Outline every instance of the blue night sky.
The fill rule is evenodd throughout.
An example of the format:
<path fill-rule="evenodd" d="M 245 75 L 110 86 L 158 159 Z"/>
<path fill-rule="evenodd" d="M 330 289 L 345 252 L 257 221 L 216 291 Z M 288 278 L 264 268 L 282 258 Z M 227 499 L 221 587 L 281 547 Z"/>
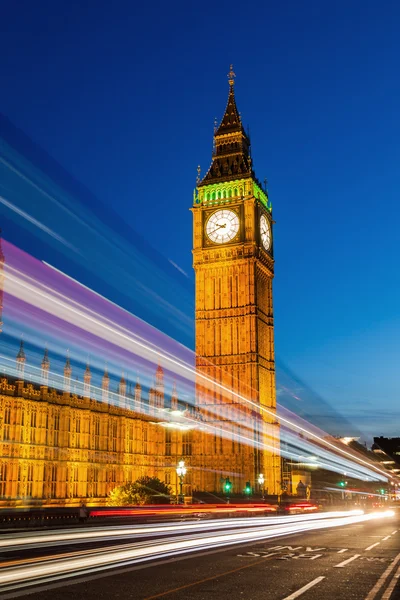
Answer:
<path fill-rule="evenodd" d="M 11 2 L 2 7 L 0 46 L 0 112 L 94 194 L 82 201 L 88 213 L 107 223 L 108 230 L 140 247 L 150 262 L 161 270 L 164 260 L 171 272 L 164 283 L 158 274 L 159 286 L 175 283 L 185 292 L 175 294 L 176 303 L 191 322 L 193 279 L 191 260 L 192 229 L 190 208 L 198 163 L 204 173 L 210 165 L 214 116 L 221 119 L 229 90 L 226 75 L 232 62 L 236 73 L 236 98 L 244 123 L 250 127 L 254 167 L 261 182 L 266 177 L 274 211 L 276 275 L 274 292 L 277 357 L 303 381 L 368 435 L 399 435 L 400 295 L 399 243 L 400 135 L 400 35 L 400 4 L 394 1 L 282 2 L 151 2 L 36 2 Z M 94 257 L 87 274 L 76 261 L 72 267 L 42 231 L 37 239 L 3 204 L 0 208 L 5 238 L 58 267 L 112 298 L 113 283 L 94 283 L 103 266 L 99 244 L 97 270 Z M 162 309 L 149 315 L 137 305 L 134 312 L 191 346 L 193 335 L 167 323 Z M 4 181 L 0 193 L 19 206 L 18 197 Z M 49 218 L 39 201 L 30 205 L 39 221 Z M 65 223 L 52 226 L 65 239 L 69 234 Z M 110 206 L 117 215 L 114 220 L 105 215 Z M 150 274 L 146 286 L 155 288 Z M 116 292 L 112 299 L 124 303 Z M 129 287 L 123 293 L 133 296 Z"/>

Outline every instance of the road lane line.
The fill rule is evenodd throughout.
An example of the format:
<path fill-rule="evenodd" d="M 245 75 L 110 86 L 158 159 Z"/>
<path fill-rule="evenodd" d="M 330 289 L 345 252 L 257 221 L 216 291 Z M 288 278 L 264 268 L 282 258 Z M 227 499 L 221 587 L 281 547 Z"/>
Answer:
<path fill-rule="evenodd" d="M 395 587 L 399 579 L 400 575 L 400 567 L 399 567 L 392 579 L 389 585 L 382 596 L 382 600 L 390 600 L 391 597 Z"/>
<path fill-rule="evenodd" d="M 391 535 L 395 535 L 397 532 L 397 530 L 396 530 L 392 532 Z"/>
<path fill-rule="evenodd" d="M 388 540 L 391 536 L 392 535 L 390 535 L 389 535 L 385 537 L 381 540 L 384 541 Z"/>
<path fill-rule="evenodd" d="M 293 600 L 304 593 L 305 592 L 309 589 L 317 584 L 325 578 L 325 576 L 320 576 L 315 579 L 304 586 L 292 594 L 284 598 L 283 600 Z"/>
<path fill-rule="evenodd" d="M 346 548 L 340 550 L 336 553 L 343 553 L 349 550 Z"/>
<path fill-rule="evenodd" d="M 350 558 L 334 566 L 334 567 L 338 568 L 346 566 L 348 564 L 356 559 L 361 555 L 357 554 Z"/>
<path fill-rule="evenodd" d="M 380 542 L 376 542 L 378 543 L 375 543 L 366 548 L 365 550 L 368 551 L 380 544 Z"/>
<path fill-rule="evenodd" d="M 392 563 L 385 571 L 381 576 L 375 585 L 370 591 L 368 595 L 366 596 L 365 600 L 373 600 L 375 599 L 388 578 L 400 560 L 400 552 L 396 557 Z"/>

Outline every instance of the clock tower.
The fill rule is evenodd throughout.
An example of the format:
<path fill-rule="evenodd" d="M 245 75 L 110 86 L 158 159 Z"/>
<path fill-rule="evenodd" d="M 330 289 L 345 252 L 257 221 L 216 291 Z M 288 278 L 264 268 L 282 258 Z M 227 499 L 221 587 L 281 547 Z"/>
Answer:
<path fill-rule="evenodd" d="M 233 492 L 242 492 L 248 481 L 253 490 L 273 494 L 280 493 L 280 468 L 279 427 L 275 418 L 276 406 L 272 281 L 274 276 L 272 207 L 266 190 L 257 180 L 252 165 L 249 136 L 245 132 L 235 101 L 233 69 L 229 74 L 229 94 L 224 116 L 214 135 L 214 147 L 211 166 L 203 178 L 198 177 L 193 206 L 193 262 L 196 284 L 196 403 L 201 425 L 194 433 L 193 480 L 194 488 L 200 491 L 221 491 L 227 477 L 233 485 Z M 264 477 L 263 490 L 259 489 L 258 478 L 261 473 Z"/>

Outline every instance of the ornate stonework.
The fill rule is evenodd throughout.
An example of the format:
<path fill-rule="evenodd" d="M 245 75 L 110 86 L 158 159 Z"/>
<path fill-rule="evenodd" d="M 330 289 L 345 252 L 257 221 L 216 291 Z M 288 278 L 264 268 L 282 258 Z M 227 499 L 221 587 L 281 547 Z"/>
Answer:
<path fill-rule="evenodd" d="M 267 192 L 256 179 L 252 166 L 249 137 L 245 132 L 236 106 L 232 68 L 229 77 L 229 96 L 224 116 L 214 135 L 214 149 L 211 166 L 195 190 L 193 209 L 193 263 L 196 280 L 196 350 L 198 377 L 196 400 L 197 406 L 205 421 L 217 429 L 214 436 L 199 432 L 195 433 L 194 461 L 196 466 L 195 484 L 199 489 L 221 492 L 221 481 L 229 475 L 236 492 L 241 492 L 248 480 L 255 489 L 258 475 L 263 472 L 269 494 L 280 491 L 280 467 L 279 428 L 275 418 L 276 404 L 272 286 L 274 272 L 273 245 L 265 248 L 262 243 L 260 231 L 260 217 L 264 214 L 272 236 L 272 208 Z M 213 219 L 217 229 L 228 233 L 229 221 L 238 216 L 240 224 L 238 232 L 230 240 L 218 243 L 208 235 L 207 224 L 211 215 L 222 210 L 220 221 Z M 223 392 L 216 386 L 213 393 L 203 382 L 203 376 L 209 377 L 242 397 Z"/>

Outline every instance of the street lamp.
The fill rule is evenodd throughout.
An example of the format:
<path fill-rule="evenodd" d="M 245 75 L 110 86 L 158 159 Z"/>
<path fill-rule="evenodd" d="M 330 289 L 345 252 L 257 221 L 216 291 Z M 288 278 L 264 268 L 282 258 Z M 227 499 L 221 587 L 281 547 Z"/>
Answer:
<path fill-rule="evenodd" d="M 177 474 L 179 478 L 179 484 L 180 488 L 179 497 L 179 503 L 182 504 L 184 503 L 183 488 L 183 480 L 185 475 L 187 471 L 185 464 L 183 460 L 180 460 L 176 469 Z"/>
<path fill-rule="evenodd" d="M 258 477 L 258 483 L 260 487 L 260 491 L 262 492 L 262 498 L 264 498 L 264 487 L 265 481 L 264 476 L 261 472 Z"/>

